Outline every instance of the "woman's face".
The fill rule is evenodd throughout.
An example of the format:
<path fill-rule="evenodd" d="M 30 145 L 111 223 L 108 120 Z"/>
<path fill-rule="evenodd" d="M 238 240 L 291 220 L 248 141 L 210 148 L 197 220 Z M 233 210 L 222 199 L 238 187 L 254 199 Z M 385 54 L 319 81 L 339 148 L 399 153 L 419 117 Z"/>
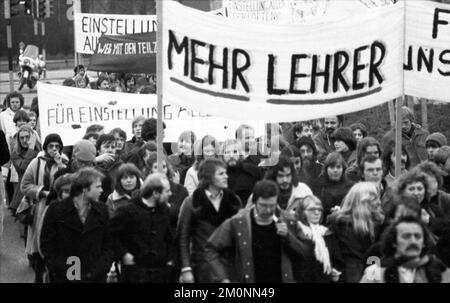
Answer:
<path fill-rule="evenodd" d="M 307 202 L 307 206 L 304 211 L 304 214 L 308 223 L 311 224 L 319 224 L 322 216 L 323 210 L 322 204 L 312 201 L 308 203 Z"/>
<path fill-rule="evenodd" d="M 340 140 L 336 140 L 334 144 L 335 146 L 336 151 L 341 153 L 346 152 L 350 149 L 349 148 L 345 142 Z"/>
<path fill-rule="evenodd" d="M 355 129 L 353 132 L 353 134 L 357 142 L 360 142 L 363 138 L 363 134 L 360 129 Z"/>
<path fill-rule="evenodd" d="M 327 172 L 328 178 L 332 181 L 340 181 L 342 177 L 343 173 L 343 165 L 340 163 L 336 163 L 335 165 L 331 165 L 328 167 L 327 168 Z"/>
<path fill-rule="evenodd" d="M 116 145 L 116 150 L 117 150 L 121 151 L 124 147 L 126 141 L 124 137 L 122 137 L 117 133 L 114 134 Z"/>
<path fill-rule="evenodd" d="M 34 116 L 29 116 L 30 120 L 28 123 L 34 130 L 36 127 L 37 122 L 36 121 L 36 117 Z"/>
<path fill-rule="evenodd" d="M 208 144 L 203 147 L 203 155 L 205 159 L 210 158 L 214 158 L 215 156 L 215 148 L 212 144 Z"/>
<path fill-rule="evenodd" d="M 141 133 L 143 122 L 144 121 L 139 121 L 135 123 L 133 127 L 133 134 L 135 135 L 136 139 L 141 139 Z"/>
<path fill-rule="evenodd" d="M 407 185 L 404 190 L 404 196 L 408 198 L 412 198 L 416 200 L 419 204 L 420 203 L 424 200 L 425 196 L 425 187 L 423 183 L 421 182 L 414 182 L 412 183 Z"/>
<path fill-rule="evenodd" d="M 158 163 L 156 162 L 154 162 L 152 166 L 151 174 L 152 173 L 158 173 Z M 163 169 L 162 173 L 165 175 L 167 175 L 167 171 L 168 171 L 166 163 L 166 161 L 163 161 L 162 164 L 162 169 Z"/>
<path fill-rule="evenodd" d="M 191 154 L 192 148 L 192 142 L 189 140 L 184 139 L 186 138 L 182 138 L 182 139 L 178 141 L 178 149 L 180 154 L 189 155 Z"/>
<path fill-rule="evenodd" d="M 136 175 L 124 175 L 120 180 L 122 188 L 129 192 L 133 191 L 136 188 L 137 184 L 137 179 Z"/>

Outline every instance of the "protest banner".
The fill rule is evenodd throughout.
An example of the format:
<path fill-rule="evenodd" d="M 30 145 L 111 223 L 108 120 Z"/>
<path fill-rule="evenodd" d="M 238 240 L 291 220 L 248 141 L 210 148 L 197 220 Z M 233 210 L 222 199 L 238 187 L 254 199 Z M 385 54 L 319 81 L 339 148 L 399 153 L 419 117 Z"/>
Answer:
<path fill-rule="evenodd" d="M 149 118 L 157 116 L 157 98 L 155 94 L 129 94 L 69 87 L 38 82 L 37 86 L 39 99 L 46 102 L 39 102 L 39 114 L 41 135 L 44 139 L 49 133 L 58 133 L 64 140 L 64 145 L 71 145 L 82 138 L 88 126 L 94 124 L 104 125 L 106 133 L 114 128 L 119 127 L 126 131 L 128 139 L 132 138 L 131 127 L 132 118 L 141 115 Z M 211 134 L 221 141 L 235 137 L 235 131 L 241 123 L 249 124 L 255 127 L 255 132 L 258 136 L 264 134 L 264 124 L 250 121 L 233 121 L 209 116 L 178 106 L 165 103 L 163 109 L 163 119 L 166 125 L 164 142 L 176 142 L 180 133 L 186 130 L 193 130 L 199 138 L 207 134 Z"/>
<path fill-rule="evenodd" d="M 147 33 L 117 36 L 101 36 L 95 52 L 90 61 L 89 70 L 104 72 L 119 72 L 142 73 L 156 73 L 156 32 Z"/>
<path fill-rule="evenodd" d="M 450 102 L 450 88 L 449 84 L 450 76 L 450 5 L 429 1 L 407 1 L 406 6 L 406 28 L 404 69 L 405 85 L 405 94 L 417 97 Z"/>
<path fill-rule="evenodd" d="M 399 46 L 403 45 L 403 3 L 373 9 L 364 14 L 336 22 L 314 25 L 285 25 L 257 23 L 218 17 L 189 8 L 173 1 L 164 1 L 163 60 L 164 102 L 183 106 L 215 116 L 240 120 L 248 118 L 271 122 L 285 122 L 312 119 L 362 110 L 378 105 L 402 95 L 403 91 L 403 49 Z"/>
<path fill-rule="evenodd" d="M 93 54 L 96 49 L 98 41 L 101 35 L 123 35 L 143 33 L 154 32 L 157 30 L 157 22 L 156 15 L 125 15 L 103 14 L 98 14 L 74 13 L 75 48 L 76 52 L 86 54 Z"/>

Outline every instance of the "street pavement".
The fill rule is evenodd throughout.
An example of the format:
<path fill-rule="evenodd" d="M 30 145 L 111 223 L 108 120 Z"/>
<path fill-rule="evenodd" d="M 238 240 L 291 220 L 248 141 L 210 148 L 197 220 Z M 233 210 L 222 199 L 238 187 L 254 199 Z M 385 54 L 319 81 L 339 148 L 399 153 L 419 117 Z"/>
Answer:
<path fill-rule="evenodd" d="M 20 237 L 20 232 L 21 224 L 15 222 L 8 209 L 4 208 L 4 228 L 3 235 L 0 241 L 0 283 L 34 283 L 34 272 L 28 265 L 28 260 L 25 253 L 24 239 Z"/>

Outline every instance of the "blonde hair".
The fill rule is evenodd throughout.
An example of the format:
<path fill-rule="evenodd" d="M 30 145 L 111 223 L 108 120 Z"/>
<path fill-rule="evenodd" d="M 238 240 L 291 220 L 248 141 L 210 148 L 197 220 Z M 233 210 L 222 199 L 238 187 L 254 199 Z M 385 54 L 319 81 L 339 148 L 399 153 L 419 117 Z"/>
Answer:
<path fill-rule="evenodd" d="M 337 220 L 342 219 L 346 219 L 351 222 L 355 233 L 364 236 L 369 235 L 373 241 L 375 237 L 375 227 L 376 223 L 373 216 L 373 212 L 371 208 L 370 202 L 374 197 L 378 197 L 378 191 L 376 185 L 371 182 L 359 182 L 352 187 L 343 200 L 341 204 L 341 209 L 337 211 L 336 216 Z"/>

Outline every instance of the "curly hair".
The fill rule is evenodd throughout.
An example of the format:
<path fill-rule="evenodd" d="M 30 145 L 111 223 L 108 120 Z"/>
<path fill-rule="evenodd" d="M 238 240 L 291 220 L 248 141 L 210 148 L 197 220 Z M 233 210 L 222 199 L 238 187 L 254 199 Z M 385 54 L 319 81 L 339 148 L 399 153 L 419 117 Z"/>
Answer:
<path fill-rule="evenodd" d="M 428 195 L 428 182 L 427 177 L 425 173 L 418 169 L 414 169 L 402 175 L 401 175 L 396 182 L 395 190 L 394 191 L 396 195 L 400 196 L 404 196 L 404 193 L 407 186 L 413 183 L 419 182 L 422 183 L 425 189 L 425 197 L 429 196 Z"/>
<path fill-rule="evenodd" d="M 298 185 L 299 181 L 299 177 L 295 169 L 294 164 L 290 158 L 284 155 L 280 155 L 277 164 L 268 170 L 266 174 L 265 179 L 271 180 L 276 182 L 277 176 L 279 171 L 283 171 L 286 168 L 290 168 L 291 173 L 292 177 L 292 184 L 295 188 Z"/>
<path fill-rule="evenodd" d="M 413 216 L 405 216 L 394 222 L 388 227 L 387 232 L 383 234 L 382 241 L 382 249 L 384 257 L 393 257 L 396 253 L 397 250 L 396 246 L 397 242 L 397 228 L 400 224 L 405 223 L 416 224 L 422 228 L 424 239 L 424 245 L 421 254 L 421 256 L 427 255 L 430 251 L 433 245 L 432 239 L 429 231 L 427 227 L 420 219 Z"/>
<path fill-rule="evenodd" d="M 6 95 L 6 96 L 4 100 L 4 106 L 6 107 L 10 107 L 10 102 L 12 98 L 19 98 L 20 102 L 20 107 L 21 109 L 24 105 L 24 98 L 22 94 L 18 92 L 14 91 Z"/>

